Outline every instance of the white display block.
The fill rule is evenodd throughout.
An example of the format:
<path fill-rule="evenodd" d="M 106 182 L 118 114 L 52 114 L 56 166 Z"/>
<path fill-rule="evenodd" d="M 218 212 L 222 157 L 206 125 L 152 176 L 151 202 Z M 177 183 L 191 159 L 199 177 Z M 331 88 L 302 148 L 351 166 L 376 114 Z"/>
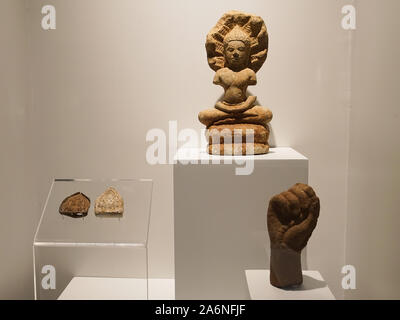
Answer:
<path fill-rule="evenodd" d="M 251 299 L 254 300 L 335 300 L 335 298 L 319 272 L 315 271 L 303 270 L 303 283 L 301 286 L 285 289 L 277 288 L 271 285 L 269 280 L 270 270 L 246 270 L 245 272 Z"/>
<path fill-rule="evenodd" d="M 147 299 L 147 279 L 110 278 L 86 277 L 74 277 L 61 294 L 58 299 L 61 300 L 143 300 Z"/>
<path fill-rule="evenodd" d="M 266 224 L 267 207 L 271 197 L 289 188 L 297 182 L 308 183 L 308 159 L 291 148 L 271 148 L 269 154 L 254 156 L 215 156 L 198 149 L 180 149 L 175 157 L 174 172 L 174 211 L 175 233 L 175 299 L 250 299 L 245 276 L 245 269 L 269 269 L 270 244 Z M 248 175 L 238 175 L 236 169 L 245 166 L 254 170 Z M 237 161 L 246 161 L 239 165 Z M 302 267 L 306 267 L 304 258 Z"/>
<path fill-rule="evenodd" d="M 74 277 L 61 294 L 58 299 L 61 300 L 142 300 L 147 299 L 146 290 L 147 283 L 145 279 L 111 278 L 87 277 Z M 148 298 L 152 300 L 174 300 L 174 279 L 148 279 L 149 293 Z"/>

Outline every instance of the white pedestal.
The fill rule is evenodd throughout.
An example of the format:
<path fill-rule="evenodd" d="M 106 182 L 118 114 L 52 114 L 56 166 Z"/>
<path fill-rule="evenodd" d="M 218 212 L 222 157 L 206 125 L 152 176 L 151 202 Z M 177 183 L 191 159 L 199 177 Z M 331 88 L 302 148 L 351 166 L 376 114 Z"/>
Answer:
<path fill-rule="evenodd" d="M 149 297 L 147 297 L 146 280 L 142 279 L 116 278 L 86 277 L 74 277 L 58 298 L 58 300 L 145 300 L 148 298 L 151 300 L 174 300 L 174 279 L 149 279 Z"/>
<path fill-rule="evenodd" d="M 303 271 L 303 284 L 297 288 L 285 289 L 280 289 L 271 285 L 269 280 L 270 270 L 245 270 L 250 295 L 252 300 L 334 300 L 335 298 L 326 284 L 321 275 L 318 271 Z"/>
<path fill-rule="evenodd" d="M 287 189 L 297 182 L 308 183 L 308 159 L 291 148 L 272 148 L 268 154 L 253 157 L 245 156 L 210 156 L 204 151 L 194 150 L 190 152 L 180 149 L 176 157 L 177 162 L 174 166 L 175 263 L 175 299 L 250 299 L 244 271 L 248 269 L 269 269 L 270 246 L 266 224 L 266 214 L 269 201 L 272 196 Z M 251 175 L 235 175 L 237 167 L 236 160 L 244 160 L 248 168 L 254 164 L 254 169 Z M 212 160 L 220 160 L 221 164 L 212 164 Z M 231 164 L 224 163 L 223 160 L 232 160 Z M 307 266 L 303 262 L 303 269 Z"/>

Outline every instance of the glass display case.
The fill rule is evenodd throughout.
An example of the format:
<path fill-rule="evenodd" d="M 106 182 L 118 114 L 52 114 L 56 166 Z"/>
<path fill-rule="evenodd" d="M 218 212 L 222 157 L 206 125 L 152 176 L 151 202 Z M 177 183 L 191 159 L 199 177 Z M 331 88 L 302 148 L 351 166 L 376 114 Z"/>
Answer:
<path fill-rule="evenodd" d="M 148 234 L 150 219 L 152 195 L 152 180 L 114 179 L 103 180 L 81 179 L 54 179 L 35 235 L 33 246 L 35 293 L 35 299 L 57 299 L 74 277 L 79 277 L 127 279 L 137 279 L 134 296 L 140 299 L 148 299 Z M 108 187 L 113 187 L 119 193 L 123 200 L 123 213 L 119 215 L 101 215 L 95 214 L 95 202 Z M 90 207 L 85 216 L 73 217 L 60 213 L 60 204 L 68 197 L 79 192 L 83 194 L 90 200 Z"/>

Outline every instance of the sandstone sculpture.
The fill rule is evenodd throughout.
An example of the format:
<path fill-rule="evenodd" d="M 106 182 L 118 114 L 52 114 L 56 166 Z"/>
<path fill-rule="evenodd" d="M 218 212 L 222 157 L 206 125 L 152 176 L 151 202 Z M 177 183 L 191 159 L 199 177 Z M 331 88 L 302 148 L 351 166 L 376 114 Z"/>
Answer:
<path fill-rule="evenodd" d="M 319 199 L 312 188 L 305 184 L 297 183 L 288 190 L 272 197 L 269 204 L 267 219 L 267 223 L 271 246 L 270 273 L 270 283 L 274 286 L 281 288 L 302 284 L 303 279 L 301 265 L 301 251 L 306 245 L 317 223 L 320 207 Z"/>
<path fill-rule="evenodd" d="M 78 192 L 74 194 L 69 196 L 63 200 L 59 208 L 59 213 L 63 215 L 69 216 L 75 218 L 85 217 L 87 214 L 90 207 L 90 200 L 87 196 L 80 192 Z"/>
<path fill-rule="evenodd" d="M 119 217 L 123 215 L 124 209 L 124 203 L 123 199 L 116 189 L 112 187 L 110 187 L 96 199 L 95 204 L 95 215 L 108 216 Z"/>
<path fill-rule="evenodd" d="M 222 86 L 224 90 L 223 100 L 217 102 L 214 109 L 205 110 L 199 113 L 199 121 L 207 127 L 206 133 L 209 144 L 207 149 L 210 154 L 229 154 L 233 155 L 242 154 L 260 154 L 267 153 L 269 149 L 268 141 L 269 133 L 268 123 L 273 118 L 270 109 L 256 105 L 256 96 L 246 95 L 247 87 L 257 83 L 256 74 L 266 59 L 268 48 L 268 36 L 266 27 L 261 17 L 237 11 L 231 11 L 224 14 L 207 36 L 206 45 L 208 64 L 216 72 L 213 83 Z"/>

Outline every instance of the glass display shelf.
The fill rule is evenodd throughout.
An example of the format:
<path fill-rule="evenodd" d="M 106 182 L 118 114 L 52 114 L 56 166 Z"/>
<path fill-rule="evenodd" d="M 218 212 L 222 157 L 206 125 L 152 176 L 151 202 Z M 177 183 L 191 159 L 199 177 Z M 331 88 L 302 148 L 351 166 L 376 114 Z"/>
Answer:
<path fill-rule="evenodd" d="M 138 279 L 146 283 L 138 287 L 139 292 L 137 296 L 146 300 L 148 296 L 148 235 L 150 219 L 152 194 L 152 179 L 55 179 L 52 184 L 46 202 L 35 236 L 33 245 L 34 265 L 35 299 L 57 299 L 73 277 L 93 277 Z M 122 216 L 110 216 L 95 215 L 94 208 L 96 199 L 109 187 L 115 188 L 124 200 L 124 211 Z M 76 218 L 59 214 L 60 205 L 65 198 L 77 192 L 81 192 L 90 199 L 90 207 L 87 216 Z"/>

